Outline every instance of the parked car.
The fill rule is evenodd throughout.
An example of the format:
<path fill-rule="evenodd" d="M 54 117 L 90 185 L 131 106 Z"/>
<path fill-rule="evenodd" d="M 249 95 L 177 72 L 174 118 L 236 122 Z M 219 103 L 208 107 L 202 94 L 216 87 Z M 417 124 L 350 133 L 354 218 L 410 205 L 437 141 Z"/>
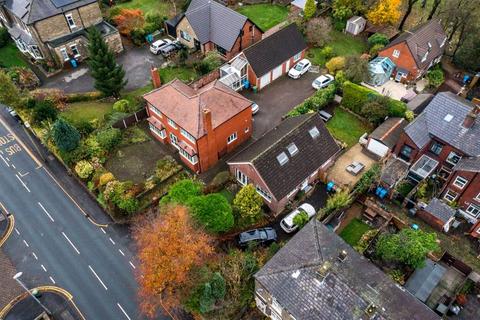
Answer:
<path fill-rule="evenodd" d="M 254 103 L 253 103 L 251 107 L 252 109 L 252 115 L 255 115 L 257 112 L 258 114 L 259 108 L 258 104 Z"/>
<path fill-rule="evenodd" d="M 312 87 L 317 90 L 323 88 L 327 87 L 330 83 L 334 81 L 334 77 L 333 76 L 329 74 L 325 74 L 318 77 L 312 82 Z"/>
<path fill-rule="evenodd" d="M 294 67 L 289 70 L 288 75 L 290 77 L 294 79 L 298 79 L 299 78 L 309 70 L 311 66 L 311 62 L 307 59 L 303 59 L 293 66 Z"/>
<path fill-rule="evenodd" d="M 294 221 L 294 217 L 302 212 L 306 213 L 309 219 L 311 219 L 316 213 L 316 212 L 315 208 L 311 205 L 307 203 L 304 203 L 292 212 L 288 214 L 285 218 L 283 218 L 280 224 L 281 228 L 287 233 L 291 233 L 298 229 L 298 226 L 294 224 L 293 219 Z"/>
<path fill-rule="evenodd" d="M 262 228 L 250 230 L 239 234 L 238 238 L 238 242 L 239 246 L 244 247 L 251 243 L 262 244 L 269 244 L 277 240 L 277 235 L 274 229 L 270 227 L 265 227 L 267 228 Z"/>
<path fill-rule="evenodd" d="M 179 50 L 177 46 L 175 44 L 171 43 L 167 45 L 162 47 L 160 50 L 160 54 L 161 53 L 163 57 L 168 57 L 172 54 Z"/>
<path fill-rule="evenodd" d="M 20 122 L 21 122 L 21 118 L 20 117 L 14 109 L 10 107 L 6 107 L 7 112 L 15 119 Z"/>
<path fill-rule="evenodd" d="M 168 45 L 172 43 L 172 40 L 168 39 L 162 39 L 154 42 L 150 45 L 150 52 L 156 55 L 158 55 L 160 52 L 161 48 Z"/>

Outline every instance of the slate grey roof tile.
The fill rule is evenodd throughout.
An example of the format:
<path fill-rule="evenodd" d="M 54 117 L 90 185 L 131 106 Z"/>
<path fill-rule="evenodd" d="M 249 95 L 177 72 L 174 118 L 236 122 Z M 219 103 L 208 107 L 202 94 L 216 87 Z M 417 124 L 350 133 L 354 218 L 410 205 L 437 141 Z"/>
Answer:
<path fill-rule="evenodd" d="M 463 171 L 480 172 L 480 156 L 478 157 L 465 158 L 460 159 L 458 163 L 455 165 L 454 170 L 457 171 Z"/>
<path fill-rule="evenodd" d="M 446 222 L 455 215 L 455 210 L 442 201 L 437 198 L 433 198 L 424 210 L 425 211 L 431 214 L 439 219 L 445 223 Z"/>

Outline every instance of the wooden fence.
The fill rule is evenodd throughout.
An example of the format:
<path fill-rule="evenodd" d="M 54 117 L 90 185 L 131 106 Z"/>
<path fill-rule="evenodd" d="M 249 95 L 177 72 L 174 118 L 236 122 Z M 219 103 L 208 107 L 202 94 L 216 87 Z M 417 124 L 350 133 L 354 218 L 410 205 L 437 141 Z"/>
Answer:
<path fill-rule="evenodd" d="M 144 108 L 116 122 L 112 125 L 112 127 L 121 129 L 125 129 L 147 118 L 148 114 L 146 108 Z"/>

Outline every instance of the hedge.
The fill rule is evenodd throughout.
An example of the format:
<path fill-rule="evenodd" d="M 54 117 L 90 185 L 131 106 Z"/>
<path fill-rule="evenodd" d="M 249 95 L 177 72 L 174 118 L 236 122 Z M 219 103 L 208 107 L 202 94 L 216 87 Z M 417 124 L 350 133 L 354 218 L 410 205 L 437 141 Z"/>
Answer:
<path fill-rule="evenodd" d="M 346 81 L 343 85 L 343 92 L 342 105 L 347 108 L 356 113 L 362 115 L 362 107 L 370 100 L 376 96 L 380 96 L 380 94 L 372 90 L 362 86 Z M 388 107 L 389 109 L 389 116 L 396 117 L 404 117 L 406 112 L 407 108 L 405 103 L 394 99 L 389 99 Z"/>
<path fill-rule="evenodd" d="M 308 98 L 301 104 L 297 106 L 289 112 L 288 111 L 287 117 L 291 117 L 300 115 L 305 114 L 311 112 L 317 111 L 328 105 L 334 99 L 336 91 L 336 83 L 334 82 L 327 87 L 319 90 L 312 96 Z"/>

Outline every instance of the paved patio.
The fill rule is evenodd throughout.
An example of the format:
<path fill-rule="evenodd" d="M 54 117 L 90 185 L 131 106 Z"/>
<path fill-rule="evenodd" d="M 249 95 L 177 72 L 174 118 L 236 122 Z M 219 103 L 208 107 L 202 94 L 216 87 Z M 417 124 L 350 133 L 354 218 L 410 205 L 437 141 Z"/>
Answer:
<path fill-rule="evenodd" d="M 365 83 L 362 83 L 362 85 L 375 91 L 383 95 L 391 98 L 397 100 L 401 100 L 401 98 L 405 96 L 409 90 L 407 90 L 407 86 L 401 83 L 396 82 L 392 80 L 390 80 L 381 86 L 372 86 Z"/>
<path fill-rule="evenodd" d="M 357 143 L 338 158 L 333 166 L 329 169 L 327 173 L 327 177 L 328 181 L 334 181 L 338 186 L 348 188 L 352 188 L 355 184 L 361 177 L 363 173 L 370 169 L 377 161 L 366 153 L 361 145 Z M 359 174 L 355 176 L 350 173 L 346 171 L 346 167 L 355 161 L 359 162 L 365 165 L 365 167 Z"/>

